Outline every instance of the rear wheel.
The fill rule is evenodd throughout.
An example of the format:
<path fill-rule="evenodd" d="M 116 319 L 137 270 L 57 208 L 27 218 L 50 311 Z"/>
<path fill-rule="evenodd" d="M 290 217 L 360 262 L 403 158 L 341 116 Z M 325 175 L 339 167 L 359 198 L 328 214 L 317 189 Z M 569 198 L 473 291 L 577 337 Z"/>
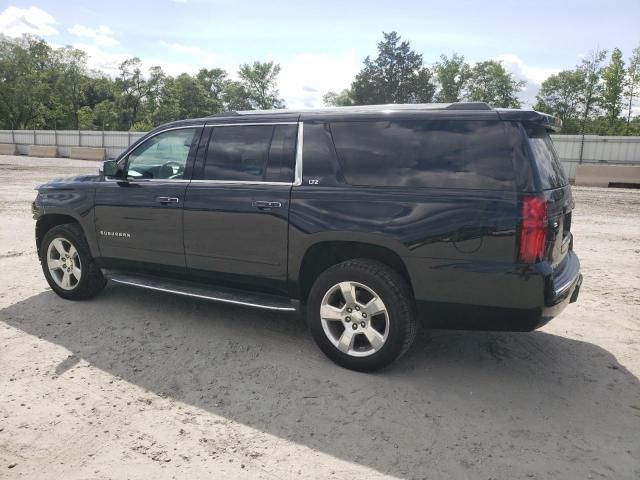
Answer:
<path fill-rule="evenodd" d="M 373 371 L 387 366 L 407 350 L 415 338 L 417 327 L 413 303 L 409 287 L 399 274 L 384 264 L 373 260 L 360 259 L 347 261 L 329 268 L 318 277 L 310 292 L 307 309 L 310 329 L 317 344 L 328 357 L 343 367 L 360 371 Z"/>
<path fill-rule="evenodd" d="M 89 249 L 81 229 L 77 224 L 65 224 L 53 227 L 44 236 L 40 251 L 40 260 L 46 280 L 54 291 L 61 297 L 72 300 L 86 299 L 94 296 L 104 288 L 106 281 L 90 254 Z"/>

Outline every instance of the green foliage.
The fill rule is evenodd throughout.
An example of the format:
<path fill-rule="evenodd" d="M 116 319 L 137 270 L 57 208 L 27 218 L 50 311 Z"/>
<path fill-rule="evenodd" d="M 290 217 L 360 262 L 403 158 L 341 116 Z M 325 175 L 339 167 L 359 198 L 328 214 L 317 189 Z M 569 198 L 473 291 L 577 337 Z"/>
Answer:
<path fill-rule="evenodd" d="M 423 65 L 423 60 L 421 55 L 412 50 L 408 41 L 401 41 L 401 37 L 395 32 L 383 33 L 384 39 L 378 45 L 378 57 L 372 61 L 368 56 L 364 61 L 364 67 L 357 75 L 351 87 L 350 98 L 355 105 L 398 103 L 419 103 L 432 101 L 435 91 L 435 86 L 432 81 L 432 75 L 429 69 Z"/>
<path fill-rule="evenodd" d="M 598 113 L 596 107 L 601 101 L 601 96 L 603 88 L 601 80 L 603 68 L 602 63 L 606 57 L 606 50 L 595 50 L 587 57 L 583 59 L 577 70 L 583 75 L 585 80 L 582 95 L 582 120 L 583 130 L 588 120 Z"/>
<path fill-rule="evenodd" d="M 622 52 L 616 47 L 612 53 L 609 65 L 604 69 L 602 74 L 603 84 L 602 100 L 601 104 L 605 112 L 607 118 L 612 126 L 618 119 L 622 111 L 622 98 L 625 80 L 625 76 L 626 72 L 624 66 L 624 62 L 622 59 Z"/>
<path fill-rule="evenodd" d="M 246 64 L 241 65 L 238 74 L 240 78 L 240 89 L 236 91 L 246 96 L 251 109 L 261 109 L 284 108 L 284 100 L 279 97 L 279 93 L 277 87 L 277 78 L 281 70 L 280 65 L 273 62 L 262 62 L 256 61 L 252 65 Z"/>
<path fill-rule="evenodd" d="M 468 92 L 466 96 L 467 100 L 485 102 L 494 107 L 509 108 L 520 108 L 521 104 L 517 95 L 527 83 L 523 81 L 518 81 L 514 79 L 511 73 L 507 72 L 503 65 L 499 62 L 492 60 L 476 63 L 471 70 L 469 79 Z"/>
<path fill-rule="evenodd" d="M 88 69 L 86 52 L 71 47 L 53 48 L 41 39 L 26 35 L 18 39 L 11 39 L 0 34 L 0 129 L 93 129 L 146 131 L 161 123 L 178 119 L 201 117 L 229 110 L 284 108 L 284 103 L 278 91 L 279 64 L 272 62 L 257 62 L 241 65 L 234 80 L 230 79 L 226 71 L 218 68 L 203 68 L 195 75 L 183 73 L 174 77 L 167 75 L 159 65 L 146 69 L 139 58 L 128 59 L 121 64 L 116 79 Z M 375 59 L 365 58 L 362 70 L 357 74 L 350 87 L 339 92 L 328 92 L 323 97 L 324 105 L 331 106 L 396 103 L 483 101 L 497 107 L 520 107 L 518 95 L 525 84 L 515 79 L 499 61 L 487 60 L 470 66 L 462 55 L 454 53 L 449 57 L 443 54 L 431 69 L 424 64 L 423 57 L 395 32 L 384 33 Z M 628 60 L 626 70 L 622 52 L 618 48 L 612 51 L 609 63 L 605 65 L 606 51 L 595 50 L 574 68 L 552 75 L 542 83 L 534 109 L 558 116 L 563 122 L 563 133 L 581 133 L 607 135 L 640 135 L 640 116 L 632 116 L 640 93 L 640 47 L 636 47 Z"/>
<path fill-rule="evenodd" d="M 0 38 L 0 111 L 2 123 L 5 127 L 16 129 L 33 128 L 47 128 L 49 120 L 56 117 L 49 107 L 53 102 L 52 95 L 52 78 L 56 75 L 55 64 L 52 58 L 52 50 L 44 41 L 30 36 L 25 36 L 18 40 L 12 41 L 4 37 Z"/>
<path fill-rule="evenodd" d="M 445 55 L 441 55 L 440 61 L 435 64 L 434 70 L 439 89 L 435 97 L 438 102 L 449 103 L 458 102 L 462 100 L 466 86 L 471 77 L 471 68 L 465 61 L 463 56 L 454 53 L 450 59 Z"/>
<path fill-rule="evenodd" d="M 94 128 L 94 111 L 88 106 L 81 106 L 75 113 L 75 117 L 77 120 L 77 129 L 84 130 L 90 130 Z"/>
<path fill-rule="evenodd" d="M 251 65 L 240 65 L 237 82 L 230 80 L 226 71 L 218 68 L 202 69 L 195 75 L 184 73 L 174 77 L 166 75 L 160 66 L 154 66 L 145 71 L 141 60 L 136 57 L 126 60 L 120 65 L 117 77 L 112 79 L 99 72 L 88 71 L 86 52 L 70 47 L 53 49 L 43 40 L 27 36 L 20 39 L 10 39 L 0 35 L 0 128 L 21 129 L 27 128 L 62 129 L 148 130 L 161 123 L 173 120 L 207 116 L 227 110 L 284 107 L 284 102 L 278 95 L 277 82 L 281 67 L 273 62 L 255 62 Z"/>
<path fill-rule="evenodd" d="M 626 101 L 626 122 L 627 126 L 626 131 L 626 135 L 630 135 L 629 128 L 634 102 L 638 96 L 640 88 L 640 45 L 633 50 L 633 51 L 628 63 L 628 67 L 626 73 L 624 94 Z"/>
<path fill-rule="evenodd" d="M 565 123 L 571 119 L 578 118 L 581 114 L 583 98 L 582 98 L 585 87 L 585 80 L 583 72 L 579 70 L 566 70 L 550 76 L 543 82 L 537 96 L 537 102 L 534 106 L 535 110 L 552 114 L 560 118 Z"/>
<path fill-rule="evenodd" d="M 337 106 L 349 106 L 354 104 L 352 98 L 352 92 L 348 89 L 343 89 L 340 93 L 332 92 L 328 92 L 323 95 L 323 104 L 328 107 Z"/>

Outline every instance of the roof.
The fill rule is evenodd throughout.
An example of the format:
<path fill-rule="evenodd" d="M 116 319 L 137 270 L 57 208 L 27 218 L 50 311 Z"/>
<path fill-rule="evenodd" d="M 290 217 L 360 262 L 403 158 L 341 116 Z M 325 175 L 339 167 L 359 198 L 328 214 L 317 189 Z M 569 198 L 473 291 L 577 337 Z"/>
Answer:
<path fill-rule="evenodd" d="M 482 119 L 495 119 L 499 118 L 506 121 L 518 121 L 538 124 L 548 129 L 558 131 L 562 125 L 561 121 L 554 116 L 531 110 L 493 108 L 485 102 L 459 102 L 453 103 L 392 104 L 333 107 L 314 109 L 280 109 L 235 111 L 225 112 L 202 118 L 177 121 L 170 124 L 210 124 L 214 122 L 248 123 L 252 118 L 261 117 L 261 121 L 294 121 L 313 119 L 337 120 L 350 115 L 362 118 L 367 117 L 375 117 L 379 114 L 389 114 L 393 117 L 403 118 L 408 116 L 412 117 L 416 116 L 421 117 L 423 113 L 444 114 L 448 117 Z"/>
<path fill-rule="evenodd" d="M 317 109 L 302 109 L 298 110 L 286 109 L 254 110 L 248 110 L 223 113 L 215 116 L 244 115 L 264 115 L 287 114 L 323 114 L 348 113 L 400 111 L 449 110 L 476 111 L 481 110 L 485 111 L 493 109 L 487 103 L 481 102 L 459 102 L 457 103 L 432 103 L 410 104 L 392 104 L 372 105 L 329 107 Z"/>

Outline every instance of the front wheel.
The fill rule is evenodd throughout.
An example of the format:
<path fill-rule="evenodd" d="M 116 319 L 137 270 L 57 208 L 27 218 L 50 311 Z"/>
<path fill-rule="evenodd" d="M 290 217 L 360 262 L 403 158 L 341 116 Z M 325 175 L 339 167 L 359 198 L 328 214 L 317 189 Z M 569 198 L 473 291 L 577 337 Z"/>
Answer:
<path fill-rule="evenodd" d="M 72 300 L 86 299 L 94 296 L 104 288 L 106 281 L 90 254 L 89 249 L 81 229 L 77 224 L 62 224 L 54 227 L 46 233 L 43 239 L 40 251 L 40 260 L 46 280 L 54 291 L 61 297 Z"/>
<path fill-rule="evenodd" d="M 310 330 L 317 344 L 328 357 L 338 364 L 346 368 L 359 371 L 372 371 L 380 369 L 390 364 L 410 347 L 416 335 L 417 325 L 410 289 L 402 277 L 386 265 L 373 260 L 360 259 L 346 261 L 330 268 L 321 274 L 314 284 L 309 295 L 307 309 Z"/>

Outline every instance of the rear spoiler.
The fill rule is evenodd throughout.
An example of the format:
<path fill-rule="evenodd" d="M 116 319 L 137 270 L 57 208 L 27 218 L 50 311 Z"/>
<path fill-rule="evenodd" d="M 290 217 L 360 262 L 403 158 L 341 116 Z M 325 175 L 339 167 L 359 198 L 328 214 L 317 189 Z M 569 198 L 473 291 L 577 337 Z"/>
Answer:
<path fill-rule="evenodd" d="M 548 130 L 555 132 L 559 132 L 562 127 L 562 121 L 555 116 L 532 110 L 504 109 L 495 109 L 502 120 L 507 121 L 516 121 L 541 126 Z"/>

